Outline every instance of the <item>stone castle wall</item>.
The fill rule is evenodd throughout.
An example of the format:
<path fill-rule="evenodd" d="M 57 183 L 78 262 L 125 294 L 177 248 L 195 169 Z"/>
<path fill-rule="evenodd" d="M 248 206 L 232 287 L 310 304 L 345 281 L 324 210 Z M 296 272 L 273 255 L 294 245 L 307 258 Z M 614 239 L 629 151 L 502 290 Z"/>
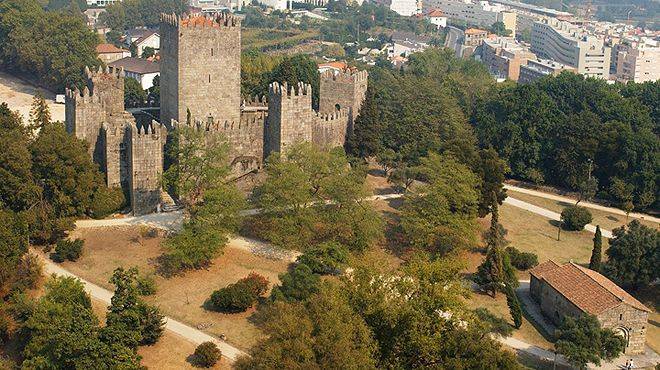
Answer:
<path fill-rule="evenodd" d="M 627 354 L 639 354 L 644 353 L 647 328 L 648 324 L 648 312 L 639 310 L 625 303 L 621 303 L 620 305 L 605 312 L 599 315 L 598 319 L 603 327 L 611 329 L 623 336 L 626 340 L 626 346 L 624 352 Z"/>
<path fill-rule="evenodd" d="M 368 84 L 368 75 L 367 71 L 352 71 L 336 72 L 329 70 L 321 74 L 320 79 L 320 91 L 319 112 L 325 114 L 333 113 L 337 109 L 345 111 L 349 116 L 349 122 L 352 128 L 352 123 L 359 113 L 361 107 L 365 97 Z"/>
<path fill-rule="evenodd" d="M 287 147 L 298 142 L 312 142 L 312 124 L 315 114 L 312 108 L 312 92 L 311 85 L 301 83 L 294 87 L 290 87 L 286 82 L 282 84 L 275 82 L 270 84 L 269 88 L 268 105 L 268 118 L 265 139 L 266 140 L 264 158 L 274 152 L 286 153 Z"/>
<path fill-rule="evenodd" d="M 198 16 L 180 18 L 173 15 L 162 15 L 161 22 L 161 103 L 163 108 L 160 121 L 168 123 L 173 119 L 179 122 L 185 121 L 189 110 L 192 119 L 236 122 L 240 120 L 241 95 L 240 90 L 240 63 L 241 43 L 240 20 L 230 15 L 221 15 L 214 18 Z"/>
<path fill-rule="evenodd" d="M 131 171 L 129 177 L 130 198 L 134 215 L 140 215 L 155 212 L 161 200 L 161 179 L 163 171 L 163 146 L 167 132 L 162 125 L 154 121 L 152 124 L 141 128 L 131 125 L 127 135 L 130 144 L 128 147 Z"/>

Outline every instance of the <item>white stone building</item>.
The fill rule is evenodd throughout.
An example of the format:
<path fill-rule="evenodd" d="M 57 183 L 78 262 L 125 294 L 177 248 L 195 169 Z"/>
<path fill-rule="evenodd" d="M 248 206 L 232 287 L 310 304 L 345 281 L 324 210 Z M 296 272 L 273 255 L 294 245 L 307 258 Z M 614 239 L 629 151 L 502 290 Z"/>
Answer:
<path fill-rule="evenodd" d="M 498 22 L 504 23 L 506 29 L 511 30 L 511 36 L 515 36 L 517 19 L 515 13 L 507 10 L 501 4 L 491 4 L 487 1 L 455 0 L 428 0 L 423 2 L 423 11 L 428 12 L 437 9 L 443 12 L 448 19 L 453 20 L 463 21 L 470 25 L 487 28 Z"/>

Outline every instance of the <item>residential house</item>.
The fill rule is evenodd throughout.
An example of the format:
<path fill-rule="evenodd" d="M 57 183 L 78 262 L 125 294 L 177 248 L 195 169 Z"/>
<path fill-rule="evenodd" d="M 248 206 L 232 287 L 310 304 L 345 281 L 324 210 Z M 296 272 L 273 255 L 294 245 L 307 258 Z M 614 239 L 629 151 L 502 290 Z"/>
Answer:
<path fill-rule="evenodd" d="M 131 56 L 131 54 L 128 50 L 116 47 L 115 45 L 107 43 L 97 45 L 96 50 L 98 57 L 103 63 L 108 64 L 117 60 Z"/>
<path fill-rule="evenodd" d="M 128 57 L 109 63 L 109 67 L 114 70 L 123 68 L 126 77 L 132 78 L 138 81 L 144 90 L 148 89 L 152 87 L 154 78 L 160 74 L 160 68 L 159 64 L 141 58 Z"/>

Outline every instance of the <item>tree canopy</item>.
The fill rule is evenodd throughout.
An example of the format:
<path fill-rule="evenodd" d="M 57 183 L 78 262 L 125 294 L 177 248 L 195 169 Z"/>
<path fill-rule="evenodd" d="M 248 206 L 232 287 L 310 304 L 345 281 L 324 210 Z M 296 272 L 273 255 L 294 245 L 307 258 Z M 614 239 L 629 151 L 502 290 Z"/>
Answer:
<path fill-rule="evenodd" d="M 605 274 L 611 279 L 623 287 L 640 288 L 660 278 L 660 272 L 658 268 L 660 264 L 660 232 L 656 230 L 641 224 L 638 220 L 632 220 L 629 225 L 613 230 L 614 237 L 609 241 L 609 247 L 606 252 L 608 258 L 603 267 Z"/>

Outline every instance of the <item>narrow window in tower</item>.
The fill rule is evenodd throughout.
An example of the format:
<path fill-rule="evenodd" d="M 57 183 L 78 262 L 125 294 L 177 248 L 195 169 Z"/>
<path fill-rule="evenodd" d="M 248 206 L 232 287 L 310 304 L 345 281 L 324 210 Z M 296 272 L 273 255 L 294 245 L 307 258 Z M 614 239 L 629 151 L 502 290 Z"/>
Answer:
<path fill-rule="evenodd" d="M 215 49 L 211 48 L 211 56 L 215 55 L 214 54 L 214 50 Z"/>
<path fill-rule="evenodd" d="M 208 78 L 208 82 L 211 83 L 211 77 L 209 73 Z"/>

